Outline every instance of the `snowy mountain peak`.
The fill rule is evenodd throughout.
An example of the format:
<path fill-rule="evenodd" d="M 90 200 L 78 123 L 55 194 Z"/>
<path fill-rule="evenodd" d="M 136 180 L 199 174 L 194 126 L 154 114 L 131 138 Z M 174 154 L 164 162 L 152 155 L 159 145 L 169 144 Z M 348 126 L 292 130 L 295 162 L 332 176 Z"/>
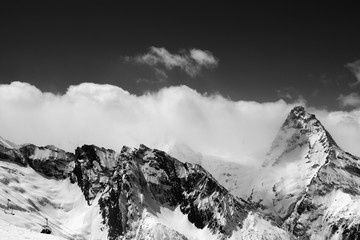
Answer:
<path fill-rule="evenodd" d="M 295 159 L 287 154 L 295 152 L 292 150 L 297 150 L 297 153 L 301 154 L 305 154 L 303 159 L 311 159 L 310 155 L 321 151 L 327 153 L 334 147 L 338 147 L 334 140 L 314 114 L 309 113 L 301 106 L 296 106 L 291 111 L 282 126 L 273 142 L 264 164 L 264 166 L 279 164 L 289 158 Z M 320 165 L 320 162 L 315 164 Z"/>
<path fill-rule="evenodd" d="M 310 130 L 313 132 L 324 130 L 325 130 L 321 123 L 316 118 L 314 114 L 311 114 L 307 112 L 303 106 L 296 106 L 291 110 L 286 119 L 282 127 L 282 129 L 287 128 L 293 128 L 297 129 Z"/>
<path fill-rule="evenodd" d="M 299 128 L 305 130 L 310 131 L 310 133 L 314 133 L 321 132 L 321 134 L 324 134 L 326 139 L 330 146 L 338 146 L 330 134 L 316 117 L 314 114 L 311 114 L 307 112 L 303 106 L 297 106 L 292 109 L 287 118 L 285 121 L 284 125 L 288 125 L 288 127 Z"/>
<path fill-rule="evenodd" d="M 308 115 L 308 113 L 306 112 L 304 107 L 299 105 L 300 106 L 295 106 L 291 111 L 289 115 L 297 117 L 302 116 Z"/>

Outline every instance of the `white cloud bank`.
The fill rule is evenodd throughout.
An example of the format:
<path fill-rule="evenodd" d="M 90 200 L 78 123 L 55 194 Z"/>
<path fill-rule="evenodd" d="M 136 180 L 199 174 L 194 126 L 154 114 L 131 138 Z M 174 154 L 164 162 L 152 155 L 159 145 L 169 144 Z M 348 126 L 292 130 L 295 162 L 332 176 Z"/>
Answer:
<path fill-rule="evenodd" d="M 337 100 L 338 100 L 341 107 L 348 107 L 346 106 L 355 107 L 359 107 L 360 105 L 360 95 L 357 93 L 354 92 L 347 95 L 340 95 Z"/>
<path fill-rule="evenodd" d="M 268 149 L 279 128 L 294 104 L 288 104 L 282 100 L 276 102 L 262 103 L 243 101 L 233 101 L 226 99 L 219 95 L 203 95 L 185 86 L 164 88 L 157 92 L 138 96 L 132 94 L 116 86 L 87 83 L 69 87 L 65 95 L 57 95 L 42 92 L 34 86 L 27 83 L 14 82 L 7 85 L 0 85 L 0 136 L 17 143 L 33 143 L 37 145 L 43 145 L 52 144 L 71 151 L 76 147 L 85 144 L 94 144 L 119 151 L 124 144 L 135 148 L 141 143 L 154 147 L 160 147 L 171 142 L 182 143 L 203 154 L 218 156 L 236 161 L 242 161 L 242 156 L 260 158 Z M 314 109 L 309 109 L 316 114 L 341 146 L 346 150 L 360 156 L 360 115 L 359 111 L 345 112 L 327 112 Z"/>
<path fill-rule="evenodd" d="M 144 54 L 138 55 L 134 57 L 125 57 L 125 61 L 130 61 L 155 67 L 156 66 L 162 66 L 169 70 L 177 67 L 184 71 L 192 77 L 198 76 L 203 68 L 213 68 L 218 66 L 218 60 L 210 51 L 197 49 L 183 50 L 176 54 L 170 53 L 167 49 L 160 47 L 153 47 L 155 46 L 149 48 L 149 52 Z"/>

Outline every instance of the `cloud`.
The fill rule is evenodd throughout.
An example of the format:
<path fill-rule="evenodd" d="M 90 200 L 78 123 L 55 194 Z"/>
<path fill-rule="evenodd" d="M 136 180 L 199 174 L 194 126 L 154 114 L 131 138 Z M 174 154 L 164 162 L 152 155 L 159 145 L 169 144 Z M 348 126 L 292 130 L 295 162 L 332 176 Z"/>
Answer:
<path fill-rule="evenodd" d="M 346 67 L 352 72 L 355 77 L 357 81 L 355 83 L 351 83 L 350 86 L 353 87 L 357 86 L 360 82 L 360 60 L 358 60 L 353 62 L 352 62 L 345 65 L 345 67 Z"/>
<path fill-rule="evenodd" d="M 185 144 L 201 154 L 211 155 L 243 163 L 245 159 L 251 158 L 261 162 L 277 132 L 289 112 L 298 102 L 289 104 L 282 100 L 271 102 L 261 103 L 249 101 L 233 101 L 225 98 L 218 94 L 201 94 L 187 86 L 168 87 L 155 92 L 137 96 L 130 93 L 117 86 L 86 83 L 70 86 L 65 94 L 61 95 L 46 93 L 27 83 L 14 82 L 10 84 L 0 85 L 0 135 L 16 143 L 33 143 L 37 145 L 43 145 L 52 144 L 70 151 L 84 144 L 94 144 L 119 151 L 123 145 L 136 147 L 141 143 L 162 149 L 166 145 L 173 143 Z M 348 151 L 360 155 L 358 144 L 360 140 L 360 113 L 355 111 L 334 113 L 316 109 L 310 109 L 314 113 L 319 114 L 319 118 L 333 135 L 336 141 Z"/>
<path fill-rule="evenodd" d="M 152 79 L 144 78 L 140 78 L 136 80 L 136 83 L 151 83 L 149 84 L 163 83 L 167 81 L 168 77 L 168 76 L 165 71 L 162 70 L 158 68 L 155 68 L 154 71 L 154 77 L 156 78 Z"/>
<path fill-rule="evenodd" d="M 164 67 L 168 70 L 172 70 L 172 69 L 177 67 L 186 72 L 189 76 L 194 77 L 201 73 L 202 68 L 213 68 L 218 66 L 218 60 L 210 51 L 197 49 L 183 50 L 176 54 L 170 53 L 167 49 L 163 48 L 154 47 L 150 47 L 149 52 L 147 53 L 138 55 L 134 57 L 125 56 L 125 60 L 141 64 L 152 66 L 159 70 L 160 66 Z"/>
<path fill-rule="evenodd" d="M 206 67 L 210 67 L 217 66 L 218 62 L 218 60 L 214 57 L 212 53 L 208 51 L 205 51 L 197 49 L 192 49 L 191 48 L 190 53 L 191 58 L 195 60 L 198 64 Z"/>
<path fill-rule="evenodd" d="M 336 99 L 338 100 L 341 107 L 348 107 L 346 106 L 353 107 L 359 107 L 360 105 L 360 97 L 358 93 L 357 93 L 354 92 L 347 95 L 342 95 L 342 94 Z"/>

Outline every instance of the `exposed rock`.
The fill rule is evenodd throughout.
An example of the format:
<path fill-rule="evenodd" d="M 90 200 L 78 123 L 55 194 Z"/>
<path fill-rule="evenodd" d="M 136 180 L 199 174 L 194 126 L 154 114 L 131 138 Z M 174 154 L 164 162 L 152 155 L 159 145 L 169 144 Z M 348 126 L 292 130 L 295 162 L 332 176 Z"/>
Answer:
<path fill-rule="evenodd" d="M 63 179 L 69 177 L 72 173 L 74 168 L 75 156 L 74 154 L 70 153 L 51 145 L 48 145 L 44 147 L 38 147 L 32 144 L 28 144 L 20 147 L 19 151 L 21 152 L 25 160 L 32 168 L 48 177 L 54 177 L 58 179 Z"/>
<path fill-rule="evenodd" d="M 135 237 L 135 230 L 142 221 L 142 214 L 145 208 L 151 212 L 159 212 L 159 206 L 165 206 L 172 208 L 179 206 L 182 212 L 188 215 L 188 219 L 199 228 L 207 227 L 215 234 L 220 234 L 223 238 L 231 236 L 233 231 L 242 227 L 242 223 L 248 214 L 244 205 L 239 202 L 206 171 L 199 166 L 181 162 L 158 150 L 153 150 L 142 145 L 137 149 L 131 150 L 124 147 L 119 155 L 109 153 L 109 150 L 101 149 L 94 146 L 84 146 L 76 151 L 77 160 L 75 170 L 79 185 L 90 203 L 99 192 L 101 196 L 99 201 L 104 222 L 109 226 L 109 239 L 115 239 L 119 236 L 124 236 L 128 238 Z M 105 166 L 103 156 L 111 156 L 116 165 L 109 167 Z"/>

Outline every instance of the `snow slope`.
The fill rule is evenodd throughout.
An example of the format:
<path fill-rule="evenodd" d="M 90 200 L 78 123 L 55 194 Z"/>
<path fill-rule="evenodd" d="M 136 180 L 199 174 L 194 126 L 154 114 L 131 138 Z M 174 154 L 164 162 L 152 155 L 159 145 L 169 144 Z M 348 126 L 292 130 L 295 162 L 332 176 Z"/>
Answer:
<path fill-rule="evenodd" d="M 0 218 L 10 224 L 37 232 L 41 232 L 43 224 L 45 226 L 45 218 L 49 218 L 49 225 L 52 229 L 54 235 L 61 236 L 68 239 L 106 239 L 106 232 L 103 233 L 99 231 L 101 218 L 98 205 L 88 206 L 80 189 L 77 185 L 70 182 L 70 179 L 58 180 L 44 177 L 29 167 L 24 167 L 15 163 L 0 161 L 0 207 L 7 210 L 8 202 L 10 198 L 10 207 L 9 211 L 13 211 L 15 215 L 7 214 L 1 214 Z"/>
<path fill-rule="evenodd" d="M 334 146 L 330 151 L 325 163 L 314 176 L 308 186 L 304 195 L 296 205 L 294 210 L 284 224 L 296 236 L 302 237 L 304 236 L 310 239 L 334 239 L 338 240 L 347 239 L 360 239 L 360 218 L 359 214 L 360 208 L 360 158 L 343 151 L 338 147 Z"/>

